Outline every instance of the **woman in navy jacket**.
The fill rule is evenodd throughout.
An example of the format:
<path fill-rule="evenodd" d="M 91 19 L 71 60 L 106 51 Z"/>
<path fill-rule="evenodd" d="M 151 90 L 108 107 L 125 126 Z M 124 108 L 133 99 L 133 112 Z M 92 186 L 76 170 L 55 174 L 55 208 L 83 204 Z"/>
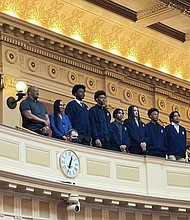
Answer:
<path fill-rule="evenodd" d="M 122 120 L 124 115 L 124 111 L 122 109 L 118 108 L 116 108 L 113 112 L 113 118 L 116 120 L 110 124 L 111 129 L 110 136 L 110 149 L 117 151 L 128 152 L 128 149 L 130 145 L 130 140 L 128 134 L 127 128 L 122 124 Z"/>
<path fill-rule="evenodd" d="M 124 126 L 128 127 L 127 128 L 130 140 L 130 143 L 129 152 L 135 154 L 142 154 L 145 150 L 146 152 L 145 134 L 145 125 L 141 120 L 138 107 L 134 105 L 130 105 L 128 109 L 128 120 L 127 118 L 124 122 Z"/>
<path fill-rule="evenodd" d="M 60 139 L 66 140 L 67 133 L 72 127 L 70 122 L 68 116 L 64 114 L 64 105 L 62 101 L 58 99 L 54 103 L 54 113 L 49 116 L 50 120 L 50 125 L 52 132 L 52 137 Z"/>

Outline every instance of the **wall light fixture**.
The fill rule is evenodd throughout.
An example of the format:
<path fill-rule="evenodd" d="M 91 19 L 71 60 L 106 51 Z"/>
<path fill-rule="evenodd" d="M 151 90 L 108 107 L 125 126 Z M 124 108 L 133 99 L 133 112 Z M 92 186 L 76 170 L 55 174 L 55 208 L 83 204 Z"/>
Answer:
<path fill-rule="evenodd" d="M 7 106 L 11 109 L 15 109 L 17 105 L 17 102 L 21 100 L 26 94 L 27 86 L 24 82 L 20 81 L 18 83 L 17 81 L 16 88 L 17 92 L 16 96 L 19 98 L 16 99 L 13 97 L 12 96 L 7 99 Z"/>

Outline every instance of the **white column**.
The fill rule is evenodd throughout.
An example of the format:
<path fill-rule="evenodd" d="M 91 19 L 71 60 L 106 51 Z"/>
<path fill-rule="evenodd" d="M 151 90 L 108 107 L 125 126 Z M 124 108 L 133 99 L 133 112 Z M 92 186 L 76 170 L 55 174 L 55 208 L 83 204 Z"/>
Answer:
<path fill-rule="evenodd" d="M 102 220 L 109 220 L 109 209 L 102 209 Z"/>
<path fill-rule="evenodd" d="M 85 207 L 85 220 L 92 220 L 92 208 L 90 207 Z"/>
<path fill-rule="evenodd" d="M 14 196 L 14 211 L 15 219 L 21 219 L 21 198 L 19 197 Z"/>
<path fill-rule="evenodd" d="M 142 213 L 136 212 L 135 213 L 135 220 L 142 220 Z"/>
<path fill-rule="evenodd" d="M 40 218 L 39 207 L 39 201 L 38 200 L 34 200 L 33 198 L 32 203 L 32 211 L 33 219 L 39 219 Z"/>
<path fill-rule="evenodd" d="M 51 202 L 49 203 L 50 215 L 50 219 L 57 219 L 57 203 L 55 202 Z"/>
<path fill-rule="evenodd" d="M 159 220 L 159 215 L 154 213 L 152 215 L 152 220 Z"/>
<path fill-rule="evenodd" d="M 119 211 L 119 220 L 126 220 L 126 212 L 122 211 Z"/>
<path fill-rule="evenodd" d="M 170 220 L 177 220 L 177 216 L 175 215 L 170 215 Z"/>
<path fill-rule="evenodd" d="M 68 220 L 75 220 L 75 213 L 73 212 L 68 212 Z"/>
<path fill-rule="evenodd" d="M 0 216 L 4 216 L 3 213 L 3 195 L 0 195 Z"/>

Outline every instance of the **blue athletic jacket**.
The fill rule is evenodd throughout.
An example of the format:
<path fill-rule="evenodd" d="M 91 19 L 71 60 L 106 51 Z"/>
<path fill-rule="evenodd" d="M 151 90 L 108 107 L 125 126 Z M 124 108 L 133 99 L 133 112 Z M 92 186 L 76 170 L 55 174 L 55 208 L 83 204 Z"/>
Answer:
<path fill-rule="evenodd" d="M 110 138 L 110 149 L 117 151 L 120 151 L 120 145 L 126 145 L 128 147 L 130 146 L 130 142 L 127 129 L 123 124 L 122 127 L 122 137 L 121 137 L 118 126 L 117 127 L 117 123 L 119 122 L 115 121 L 110 124 L 111 130 L 110 135 L 111 133 Z"/>
<path fill-rule="evenodd" d="M 176 130 L 175 127 L 171 124 L 167 126 L 166 125 L 165 131 L 166 129 L 167 146 L 167 154 L 169 155 L 173 155 L 178 156 L 185 157 L 186 147 L 186 129 L 183 127 L 179 125 L 179 134 Z"/>

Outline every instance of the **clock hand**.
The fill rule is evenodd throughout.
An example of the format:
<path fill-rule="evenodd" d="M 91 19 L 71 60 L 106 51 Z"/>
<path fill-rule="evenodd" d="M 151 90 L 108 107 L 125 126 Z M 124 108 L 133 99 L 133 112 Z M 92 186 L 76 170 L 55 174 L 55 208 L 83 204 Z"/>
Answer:
<path fill-rule="evenodd" d="M 71 155 L 71 157 L 68 168 L 70 169 L 71 167 L 73 157 Z"/>

